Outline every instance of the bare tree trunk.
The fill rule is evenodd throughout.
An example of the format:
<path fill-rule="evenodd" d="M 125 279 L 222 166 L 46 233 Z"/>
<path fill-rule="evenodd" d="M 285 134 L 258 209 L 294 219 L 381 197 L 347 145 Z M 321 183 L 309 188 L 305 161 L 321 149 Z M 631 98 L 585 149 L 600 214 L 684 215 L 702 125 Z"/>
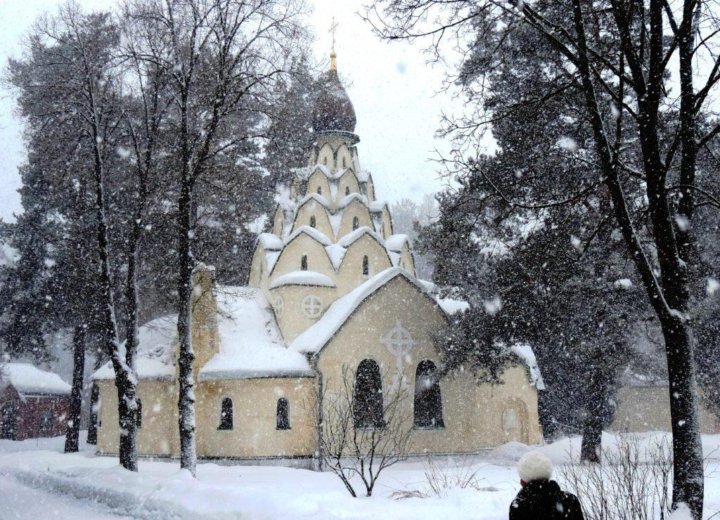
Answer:
<path fill-rule="evenodd" d="M 99 388 L 97 384 L 93 382 L 91 387 L 90 404 L 89 424 L 88 427 L 87 444 L 93 445 L 97 445 L 97 435 L 99 415 L 100 395 Z"/>
<path fill-rule="evenodd" d="M 695 398 L 695 385 L 693 359 L 693 344 L 689 326 L 684 316 L 687 312 L 689 300 L 687 269 L 680 258 L 665 186 L 665 174 L 660 156 L 660 148 L 657 135 L 658 125 L 658 108 L 662 85 L 662 7 L 659 0 L 651 0 L 650 69 L 647 84 L 642 79 L 644 92 L 636 85 L 639 99 L 638 124 L 644 169 L 646 174 L 650 215 L 661 274 L 661 282 L 657 279 L 639 241 L 631 222 L 616 169 L 611 158 L 610 148 L 598 106 L 588 62 L 589 55 L 580 0 L 573 0 L 575 27 L 578 43 L 578 63 L 600 162 L 613 203 L 617 221 L 643 282 L 662 329 L 665 344 L 668 369 L 673 440 L 674 474 L 673 503 L 686 502 L 697 520 L 702 517 L 703 503 L 703 460 Z M 619 25 L 623 26 L 622 13 L 616 13 Z"/>
<path fill-rule="evenodd" d="M 64 450 L 65 453 L 71 453 L 78 452 L 79 448 L 79 438 L 83 389 L 84 381 L 85 347 L 86 329 L 84 325 L 78 325 L 74 327 L 73 338 L 73 378 L 70 402 L 69 413 Z"/>

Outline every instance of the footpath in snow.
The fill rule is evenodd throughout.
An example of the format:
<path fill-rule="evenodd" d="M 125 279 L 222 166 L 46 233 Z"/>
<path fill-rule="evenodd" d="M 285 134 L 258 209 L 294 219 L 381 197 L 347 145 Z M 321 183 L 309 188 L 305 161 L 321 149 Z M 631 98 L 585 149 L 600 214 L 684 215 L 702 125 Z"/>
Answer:
<path fill-rule="evenodd" d="M 14 493 L 20 498 L 5 503 L 0 518 L 12 520 L 66 518 L 98 519 L 119 518 L 164 520 L 281 519 L 432 519 L 443 518 L 485 520 L 506 520 L 509 505 L 519 488 L 515 465 L 521 455 L 533 448 L 513 442 L 477 457 L 437 458 L 433 463 L 436 472 L 452 481 L 474 474 L 474 485 L 463 488 L 451 485 L 439 495 L 416 496 L 428 489 L 427 476 L 428 460 L 416 459 L 396 465 L 383 473 L 372 498 L 352 499 L 334 474 L 281 467 L 261 466 L 227 466 L 210 463 L 199 463 L 197 480 L 179 470 L 177 461 L 141 461 L 139 473 L 127 472 L 119 467 L 116 458 L 96 456 L 87 449 L 77 454 L 62 454 L 62 438 L 37 441 L 0 441 L 0 494 Z M 579 452 L 579 438 L 572 438 L 538 448 L 550 457 L 557 465 L 570 463 L 569 454 Z M 720 511 L 720 473 L 715 469 L 709 469 L 706 482 L 706 518 Z M 704 437 L 705 453 L 715 457 L 715 468 L 720 456 L 720 435 Z M 55 516 L 51 513 L 26 515 L 27 507 L 40 507 L 43 499 L 48 505 L 46 511 L 63 511 L 65 515 Z M 640 442 L 653 443 L 667 434 L 641 435 Z M 36 489 L 38 500 L 28 506 L 27 495 Z M 612 448 L 617 439 L 606 434 L 604 444 Z"/>

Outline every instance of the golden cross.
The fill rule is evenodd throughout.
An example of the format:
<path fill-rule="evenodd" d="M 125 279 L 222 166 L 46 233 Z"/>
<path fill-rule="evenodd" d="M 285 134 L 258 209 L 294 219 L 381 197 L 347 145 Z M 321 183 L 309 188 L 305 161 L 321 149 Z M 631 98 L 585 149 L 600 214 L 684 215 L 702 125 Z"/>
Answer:
<path fill-rule="evenodd" d="M 329 32 L 332 34 L 332 51 L 334 54 L 335 50 L 335 43 L 336 31 L 338 27 L 338 23 L 336 21 L 334 16 L 333 16 Z"/>

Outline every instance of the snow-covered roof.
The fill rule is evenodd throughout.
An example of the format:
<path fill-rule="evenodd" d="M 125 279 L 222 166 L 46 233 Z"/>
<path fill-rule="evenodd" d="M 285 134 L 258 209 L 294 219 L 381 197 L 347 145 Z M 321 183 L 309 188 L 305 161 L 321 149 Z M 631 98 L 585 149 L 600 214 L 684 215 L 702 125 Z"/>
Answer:
<path fill-rule="evenodd" d="M 388 249 L 392 251 L 400 252 L 407 243 L 408 247 L 410 239 L 407 234 L 395 234 L 385 239 L 385 244 Z"/>
<path fill-rule="evenodd" d="M 377 200 L 372 202 L 368 205 L 368 206 L 371 213 L 380 213 L 387 207 L 387 203 L 383 201 L 379 201 Z"/>
<path fill-rule="evenodd" d="M 324 234 L 315 228 L 308 226 L 300 226 L 287 237 L 285 244 L 289 243 L 296 238 L 301 234 L 306 234 L 324 246 L 328 246 L 332 243 L 328 237 Z"/>
<path fill-rule="evenodd" d="M 430 281 L 425 280 L 421 279 L 417 279 L 417 280 L 426 290 L 427 291 L 431 293 L 435 293 L 438 289 L 437 285 Z"/>
<path fill-rule="evenodd" d="M 342 246 L 338 244 L 333 244 L 326 247 L 326 251 L 332 263 L 334 269 L 337 271 L 340 267 L 347 251 L 347 249 Z"/>
<path fill-rule="evenodd" d="M 276 251 L 282 249 L 283 245 L 283 242 L 281 238 L 271 233 L 261 233 L 258 237 L 258 242 L 264 250 L 274 250 Z"/>
<path fill-rule="evenodd" d="M 314 373 L 306 360 L 302 355 L 287 348 L 283 342 L 269 306 L 260 289 L 241 287 L 217 286 L 214 290 L 218 308 L 217 321 L 219 340 L 219 353 L 212 357 L 206 365 L 200 369 L 199 380 L 236 379 L 266 377 L 312 377 Z M 139 329 L 139 344 L 136 365 L 139 379 L 171 380 L 175 377 L 176 329 L 176 315 L 155 319 Z M 92 377 L 97 380 L 114 379 L 113 367 L 108 363 L 98 370 Z"/>
<path fill-rule="evenodd" d="M 539 366 L 531 346 L 526 344 L 515 344 L 510 347 L 510 351 L 518 357 L 527 367 L 529 371 L 531 383 L 535 386 L 537 390 L 545 390 L 545 386 Z"/>
<path fill-rule="evenodd" d="M 325 208 L 329 208 L 329 201 L 323 196 L 316 193 L 311 193 L 304 196 L 299 202 L 297 207 L 299 209 L 304 205 L 310 201 L 316 202 Z"/>
<path fill-rule="evenodd" d="M 318 286 L 325 287 L 334 287 L 336 286 L 332 279 L 325 274 L 313 271 L 292 271 L 294 272 L 287 273 L 276 278 L 270 283 L 270 289 L 278 288 L 282 286 L 293 285 Z"/>
<path fill-rule="evenodd" d="M 12 385 L 19 394 L 23 397 L 30 395 L 69 395 L 71 392 L 71 386 L 60 378 L 57 374 L 40 369 L 29 363 L 11 362 L 0 366 L 0 378 L 3 382 L 3 385 Z"/>
<path fill-rule="evenodd" d="M 446 313 L 450 315 L 454 314 L 468 310 L 470 306 L 468 302 L 461 300 L 454 299 L 448 298 L 436 298 L 436 300 L 440 306 Z"/>
<path fill-rule="evenodd" d="M 339 245 L 347 248 L 364 235 L 367 234 L 384 246 L 384 241 L 381 236 L 370 228 L 371 227 L 363 226 L 356 229 L 342 237 L 338 242 Z"/>
<path fill-rule="evenodd" d="M 215 290 L 218 308 L 219 351 L 199 372 L 198 381 L 226 379 L 241 379 L 265 377 L 313 377 L 314 373 L 305 357 L 286 348 L 267 301 L 260 290 L 246 287 L 220 287 Z"/>
<path fill-rule="evenodd" d="M 354 201 L 357 201 L 363 205 L 369 207 L 368 201 L 366 197 L 359 193 L 354 192 L 347 195 L 338 201 L 338 209 L 342 209 L 347 207 L 349 205 Z"/>
<path fill-rule="evenodd" d="M 175 375 L 175 352 L 177 332 L 176 315 L 167 315 L 162 317 L 152 320 L 139 328 L 138 333 L 139 339 L 138 350 L 135 362 L 138 379 L 159 380 L 172 380 Z M 110 380 L 116 378 L 112 364 L 108 362 L 95 372 L 92 377 L 96 380 Z"/>
<path fill-rule="evenodd" d="M 372 277 L 341 298 L 332 303 L 323 315 L 321 319 L 298 336 L 290 346 L 292 350 L 303 353 L 317 353 L 324 347 L 363 301 L 390 281 L 398 277 L 403 277 L 424 293 L 424 288 L 410 275 L 405 270 L 398 268 L 389 268 Z"/>
<path fill-rule="evenodd" d="M 280 255 L 280 251 L 266 251 L 265 256 L 268 272 L 272 271 Z"/>

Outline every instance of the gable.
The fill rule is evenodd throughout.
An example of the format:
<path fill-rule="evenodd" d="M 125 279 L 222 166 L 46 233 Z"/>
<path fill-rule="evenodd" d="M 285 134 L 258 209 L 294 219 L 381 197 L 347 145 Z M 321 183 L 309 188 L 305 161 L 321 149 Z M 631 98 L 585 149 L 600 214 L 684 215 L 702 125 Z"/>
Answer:
<path fill-rule="evenodd" d="M 397 277 L 362 302 L 337 330 L 318 353 L 317 367 L 327 380 L 339 378 L 344 366 L 355 369 L 363 359 L 373 359 L 379 364 L 386 385 L 390 385 L 399 371 L 411 385 L 417 364 L 424 360 L 429 360 L 440 366 L 440 357 L 433 343 L 433 336 L 447 324 L 447 319 L 442 310 L 407 278 Z M 401 347 L 393 339 L 401 336 L 412 342 Z"/>
<path fill-rule="evenodd" d="M 402 269 L 390 268 L 373 277 L 333 303 L 318 322 L 293 341 L 291 349 L 308 354 L 320 353 L 349 323 L 359 324 L 360 331 L 364 326 L 369 333 L 389 319 L 407 318 L 422 323 L 422 327 L 430 327 L 436 330 L 448 322 L 447 316 L 431 296 Z"/>
<path fill-rule="evenodd" d="M 301 259 L 304 254 L 308 257 L 307 270 L 332 273 L 334 269 L 325 247 L 329 242 L 323 244 L 307 233 L 301 232 L 288 242 L 280 254 L 270 274 L 273 277 L 300 270 L 301 268 Z"/>

